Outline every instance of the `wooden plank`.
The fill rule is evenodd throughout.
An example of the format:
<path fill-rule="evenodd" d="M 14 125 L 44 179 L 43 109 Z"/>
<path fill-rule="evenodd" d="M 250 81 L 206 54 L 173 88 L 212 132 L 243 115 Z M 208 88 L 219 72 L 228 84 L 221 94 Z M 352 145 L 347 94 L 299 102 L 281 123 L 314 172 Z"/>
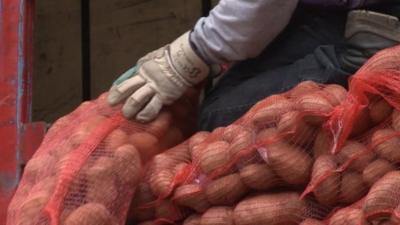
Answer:
<path fill-rule="evenodd" d="M 91 14 L 92 32 L 91 36 L 92 78 L 92 96 L 96 96 L 105 91 L 109 88 L 113 80 L 120 74 L 135 64 L 138 59 L 150 51 L 154 50 L 170 42 L 192 27 L 201 14 L 201 1 L 184 0 L 99 0 L 92 3 L 91 8 Z"/>
<path fill-rule="evenodd" d="M 36 121 L 44 121 L 51 122 L 74 109 L 81 101 L 82 96 L 81 71 L 81 41 L 80 0 L 37 0 L 36 3 L 35 31 L 34 36 L 35 40 L 34 49 L 33 109 L 33 119 Z"/>

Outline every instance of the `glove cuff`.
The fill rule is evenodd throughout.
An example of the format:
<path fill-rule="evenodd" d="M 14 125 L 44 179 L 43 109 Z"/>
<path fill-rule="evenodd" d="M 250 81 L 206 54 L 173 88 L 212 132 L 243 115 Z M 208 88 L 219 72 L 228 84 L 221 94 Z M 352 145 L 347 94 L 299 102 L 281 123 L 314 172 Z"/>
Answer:
<path fill-rule="evenodd" d="M 191 45 L 189 40 L 190 32 L 187 32 L 169 45 L 168 56 L 171 65 L 177 73 L 182 78 L 188 83 L 192 85 L 198 84 L 208 76 L 210 72 L 210 68 L 203 60 L 194 50 Z"/>

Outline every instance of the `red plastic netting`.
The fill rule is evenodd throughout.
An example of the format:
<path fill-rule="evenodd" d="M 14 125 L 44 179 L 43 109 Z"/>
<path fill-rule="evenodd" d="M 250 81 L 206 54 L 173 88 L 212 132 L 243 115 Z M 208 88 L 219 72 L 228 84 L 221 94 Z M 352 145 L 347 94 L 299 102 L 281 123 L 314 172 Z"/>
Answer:
<path fill-rule="evenodd" d="M 211 132 L 199 132 L 185 142 L 154 157 L 138 190 L 132 204 L 131 210 L 136 215 L 131 219 L 137 222 L 152 221 L 147 223 L 174 223 L 183 221 L 191 215 L 183 224 L 224 224 L 247 225 L 320 224 L 341 225 L 382 224 L 397 215 L 395 209 L 400 203 L 398 165 L 400 158 L 400 46 L 379 53 L 371 59 L 351 79 L 348 91 L 338 85 L 321 85 L 311 82 L 303 82 L 287 93 L 271 96 L 256 104 L 241 118 L 231 125 L 218 128 Z M 387 183 L 387 176 L 393 176 Z"/>
<path fill-rule="evenodd" d="M 184 140 L 184 136 L 190 133 L 193 128 L 194 119 L 182 120 L 189 114 L 194 115 L 195 103 L 198 95 L 197 91 L 191 91 L 185 97 L 172 106 L 164 110 L 156 120 L 146 125 L 124 119 L 120 112 L 120 107 L 110 108 L 106 102 L 106 94 L 100 96 L 97 100 L 84 103 L 73 112 L 57 121 L 49 130 L 43 142 L 33 157 L 26 165 L 21 183 L 9 207 L 7 221 L 8 225 L 110 225 L 121 225 L 125 223 L 129 205 L 136 187 L 144 173 L 145 163 L 151 159 L 154 155 L 179 143 Z"/>

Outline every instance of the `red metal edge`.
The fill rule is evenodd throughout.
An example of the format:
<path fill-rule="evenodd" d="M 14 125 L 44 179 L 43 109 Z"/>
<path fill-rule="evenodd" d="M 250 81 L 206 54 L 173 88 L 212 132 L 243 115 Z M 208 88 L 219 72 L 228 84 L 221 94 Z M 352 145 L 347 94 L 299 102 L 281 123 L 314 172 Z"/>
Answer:
<path fill-rule="evenodd" d="M 21 165 L 25 163 L 32 155 L 43 137 L 45 128 L 44 123 L 36 123 L 30 124 L 31 114 L 32 92 L 32 52 L 33 32 L 34 0 L 0 0 L 0 113 L 0 152 L 0 224 L 6 224 L 7 210 L 8 204 L 19 182 L 21 170 Z"/>

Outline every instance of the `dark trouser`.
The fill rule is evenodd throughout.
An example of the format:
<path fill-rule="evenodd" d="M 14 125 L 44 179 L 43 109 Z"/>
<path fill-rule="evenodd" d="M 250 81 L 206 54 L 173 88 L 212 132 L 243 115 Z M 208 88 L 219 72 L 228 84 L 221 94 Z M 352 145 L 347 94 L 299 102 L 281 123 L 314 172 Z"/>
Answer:
<path fill-rule="evenodd" d="M 309 80 L 321 83 L 334 83 L 345 85 L 350 74 L 340 69 L 338 61 L 338 52 L 345 46 L 343 37 L 347 15 L 346 11 L 326 11 L 316 10 L 299 7 L 295 13 L 289 25 L 279 37 L 256 58 L 239 63 L 232 67 L 216 86 L 206 91 L 205 98 L 200 110 L 198 124 L 200 130 L 212 130 L 217 127 L 229 125 L 251 108 L 254 104 L 268 96 L 287 91 L 302 81 Z"/>

